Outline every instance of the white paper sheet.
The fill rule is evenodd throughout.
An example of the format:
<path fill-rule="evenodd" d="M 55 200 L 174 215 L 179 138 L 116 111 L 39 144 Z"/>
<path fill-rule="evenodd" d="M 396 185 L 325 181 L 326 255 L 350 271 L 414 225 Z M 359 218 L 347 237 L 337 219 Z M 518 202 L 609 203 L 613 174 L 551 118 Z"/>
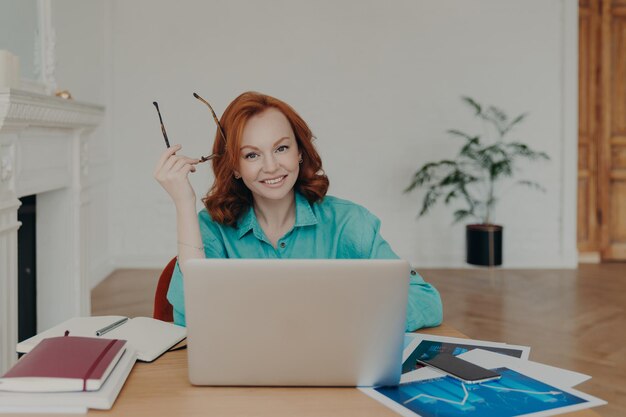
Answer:
<path fill-rule="evenodd" d="M 404 338 L 404 342 L 403 349 L 406 349 L 417 336 L 417 334 L 415 333 L 405 333 Z"/>
<path fill-rule="evenodd" d="M 426 366 L 404 374 L 402 374 L 400 381 L 401 384 L 411 382 L 424 380 L 431 379 L 444 376 L 445 374 L 431 367 Z"/>
<path fill-rule="evenodd" d="M 112 407 L 137 359 L 137 354 L 133 346 L 128 346 L 125 352 L 99 391 L 82 392 L 26 393 L 0 392 L 0 413 L 84 413 L 87 408 L 104 410 L 108 410 Z"/>
<path fill-rule="evenodd" d="M 62 406 L 58 407 L 54 406 L 26 406 L 24 407 L 0 406 L 0 413 L 21 414 L 64 414 L 62 415 L 71 414 L 86 414 L 89 408 L 77 406 Z"/>
<path fill-rule="evenodd" d="M 404 362 L 420 343 L 425 340 L 438 342 L 464 344 L 462 345 L 497 347 L 509 349 L 520 350 L 522 353 L 521 359 L 528 359 L 530 352 L 530 347 L 526 346 L 506 344 L 506 343 L 479 340 L 430 335 L 426 334 L 417 334 L 410 344 L 404 349 L 402 361 Z"/>
<path fill-rule="evenodd" d="M 576 372 L 555 367 L 536 362 L 524 360 L 480 349 L 474 349 L 457 356 L 460 358 L 486 368 L 506 367 L 517 371 L 533 378 L 558 387 L 573 387 L 591 378 L 591 376 Z"/>

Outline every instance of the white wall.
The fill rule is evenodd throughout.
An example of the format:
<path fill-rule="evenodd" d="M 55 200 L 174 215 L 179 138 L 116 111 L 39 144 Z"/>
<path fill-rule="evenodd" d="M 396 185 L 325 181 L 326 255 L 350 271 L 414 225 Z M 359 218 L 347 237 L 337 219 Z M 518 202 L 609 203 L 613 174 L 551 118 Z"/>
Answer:
<path fill-rule="evenodd" d="M 577 7 L 575 0 L 518 0 L 366 1 L 180 1 L 99 1 L 56 0 L 52 3 L 57 55 L 56 77 L 59 88 L 70 90 L 76 99 L 106 105 L 107 118 L 90 143 L 92 205 L 91 227 L 92 279 L 95 284 L 114 267 L 135 266 L 160 267 L 175 251 L 173 205 L 151 177 L 152 166 L 163 146 L 152 101 L 159 99 L 172 140 L 183 143 L 190 156 L 209 152 L 214 129 L 205 109 L 190 96 L 193 90 L 209 98 L 219 112 L 240 92 L 250 89 L 266 92 L 289 102 L 311 123 L 331 181 L 331 193 L 364 204 L 383 220 L 383 233 L 400 255 L 422 266 L 463 266 L 464 225 L 451 225 L 451 208 L 440 207 L 428 217 L 415 221 L 421 195 L 402 195 L 411 174 L 424 162 L 449 156 L 459 142 L 443 133 L 450 128 L 480 129 L 458 98 L 462 93 L 503 108 L 514 114 L 528 110 L 530 117 L 516 132 L 516 136 L 551 155 L 551 163 L 529 167 L 524 176 L 541 181 L 549 191 L 545 194 L 520 189 L 510 194 L 498 208 L 497 221 L 505 225 L 505 267 L 576 266 L 575 238 Z M 204 193 L 212 179 L 207 165 L 193 178 L 198 194 Z"/>
<path fill-rule="evenodd" d="M 577 259 L 575 242 L 577 8 L 575 0 L 515 0 L 369 1 L 146 1 L 115 1 L 112 18 L 113 129 L 115 185 L 112 195 L 113 215 L 112 244 L 116 266 L 160 267 L 176 252 L 174 207 L 151 176 L 154 163 L 164 146 L 152 100 L 159 101 L 171 143 L 181 142 L 187 155 L 208 154 L 215 130 L 206 110 L 190 95 L 195 91 L 211 101 L 219 114 L 238 93 L 252 89 L 273 95 L 291 103 L 312 126 L 331 183 L 330 193 L 362 203 L 383 220 L 383 232 L 399 255 L 421 266 L 464 266 L 464 225 L 451 225 L 452 209 L 440 206 L 430 216 L 415 221 L 422 196 L 402 194 L 412 173 L 426 161 L 450 157 L 460 142 L 444 134 L 449 127 L 481 131 L 458 96 L 469 95 L 484 103 L 497 105 L 513 114 L 529 111 L 529 119 L 512 135 L 551 155 L 550 163 L 528 166 L 523 177 L 540 181 L 549 191 L 544 194 L 522 188 L 510 193 L 498 208 L 496 220 L 505 226 L 504 266 L 512 267 L 574 267 Z M 198 195 L 204 194 L 212 180 L 208 164 L 192 178 Z"/>
<path fill-rule="evenodd" d="M 429 216 L 416 221 L 422 195 L 402 193 L 412 173 L 425 162 L 451 156 L 459 141 L 444 134 L 449 127 L 481 131 L 458 97 L 467 94 L 482 102 L 497 105 L 513 114 L 529 111 L 530 118 L 516 131 L 514 136 L 551 155 L 551 163 L 529 166 L 523 177 L 538 180 L 549 190 L 544 194 L 522 189 L 511 192 L 498 208 L 496 220 L 505 226 L 505 267 L 573 267 L 576 263 L 575 207 L 577 120 L 577 5 L 575 0 L 515 0 L 370 1 L 182 1 L 178 2 L 141 0 L 108 2 L 57 0 L 52 3 L 57 55 L 56 77 L 59 88 L 70 90 L 76 99 L 106 105 L 107 118 L 90 143 L 92 202 L 90 222 L 91 280 L 95 284 L 115 267 L 161 267 L 175 252 L 174 207 L 151 175 L 155 160 L 164 147 L 152 101 L 159 100 L 172 142 L 181 142 L 190 156 L 208 153 L 215 129 L 205 109 L 190 96 L 194 90 L 209 99 L 220 113 L 235 96 L 249 88 L 275 95 L 293 105 L 312 127 L 331 182 L 330 193 L 362 203 L 383 220 L 383 233 L 400 255 L 421 266 L 464 266 L 464 226 L 451 224 L 451 208 L 440 206 Z M 212 180 L 208 164 L 192 178 L 199 196 L 204 193 Z"/>
<path fill-rule="evenodd" d="M 75 100 L 89 102 L 106 106 L 106 113 L 104 121 L 93 133 L 88 143 L 88 157 L 89 161 L 87 210 L 88 246 L 88 278 L 93 287 L 115 269 L 111 247 L 110 223 L 114 222 L 111 201 L 114 197 L 111 192 L 113 176 L 112 142 L 116 136 L 111 127 L 111 98 L 112 94 L 111 81 L 112 70 L 111 39 L 111 3 L 92 0 L 87 1 L 71 0 L 53 0 L 52 5 L 52 22 L 56 35 L 55 49 L 56 55 L 55 74 L 59 90 L 69 90 Z"/>

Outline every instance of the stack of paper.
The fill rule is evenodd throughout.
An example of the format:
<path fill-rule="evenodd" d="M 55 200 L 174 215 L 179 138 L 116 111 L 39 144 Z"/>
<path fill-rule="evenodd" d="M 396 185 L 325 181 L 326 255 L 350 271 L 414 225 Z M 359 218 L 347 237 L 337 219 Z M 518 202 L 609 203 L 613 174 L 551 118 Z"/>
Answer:
<path fill-rule="evenodd" d="M 97 391 L 53 392 L 0 392 L 0 413 L 86 413 L 89 408 L 106 410 L 112 407 L 137 358 L 136 350 L 132 346 L 128 346 L 102 386 Z"/>
<path fill-rule="evenodd" d="M 404 416 L 482 416 L 486 415 L 509 416 L 549 416 L 583 409 L 605 404 L 605 401 L 573 389 L 577 385 L 587 380 L 590 376 L 527 360 L 530 352 L 529 347 L 477 340 L 432 336 L 419 334 L 406 341 L 403 356 L 403 373 L 400 385 L 392 387 L 365 388 L 361 390 Z M 416 360 L 435 355 L 440 352 L 446 352 L 482 367 L 493 370 L 501 375 L 499 380 L 473 384 L 460 381 L 444 374 L 434 368 L 416 366 Z"/>
<path fill-rule="evenodd" d="M 0 381 L 0 412 L 61 413 L 85 413 L 89 408 L 110 410 L 137 359 L 150 363 L 186 337 L 186 328 L 147 317 L 128 318 L 121 316 L 94 316 L 89 317 L 75 317 L 19 343 L 16 348 L 17 352 L 26 354 Z M 82 341 L 78 348 L 73 344 L 51 351 L 50 346 L 60 343 Z M 86 346 L 105 346 L 98 354 L 92 354 L 86 350 Z M 112 349 L 119 344 L 125 349 Z"/>
<path fill-rule="evenodd" d="M 20 360 L 7 372 L 0 379 L 0 391 L 27 392 L 95 391 L 100 389 L 126 350 L 126 341 L 117 339 L 94 338 L 86 337 L 62 336 L 45 339 L 40 343 L 27 355 Z"/>

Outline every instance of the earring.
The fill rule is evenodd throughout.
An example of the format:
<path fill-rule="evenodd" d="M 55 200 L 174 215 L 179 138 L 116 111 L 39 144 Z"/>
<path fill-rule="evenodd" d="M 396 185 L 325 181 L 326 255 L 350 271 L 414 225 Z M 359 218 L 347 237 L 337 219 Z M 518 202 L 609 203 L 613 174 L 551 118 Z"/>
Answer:
<path fill-rule="evenodd" d="M 301 157 L 298 162 L 300 163 L 298 164 L 302 164 L 303 162 L 303 158 Z"/>
<path fill-rule="evenodd" d="M 238 180 L 239 179 L 242 177 L 237 173 L 234 173 L 234 178 Z"/>

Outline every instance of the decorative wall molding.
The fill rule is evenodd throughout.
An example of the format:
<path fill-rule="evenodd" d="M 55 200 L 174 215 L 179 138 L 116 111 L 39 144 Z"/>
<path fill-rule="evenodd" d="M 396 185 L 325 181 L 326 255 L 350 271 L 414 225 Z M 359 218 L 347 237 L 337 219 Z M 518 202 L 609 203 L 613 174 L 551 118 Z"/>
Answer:
<path fill-rule="evenodd" d="M 17 215 L 20 204 L 19 197 L 37 193 L 37 324 L 40 331 L 73 316 L 90 314 L 89 292 L 91 288 L 89 247 L 92 210 L 88 177 L 90 160 L 89 155 L 91 134 L 104 117 L 104 110 L 102 106 L 72 101 L 26 91 L 5 89 L 0 92 L 0 375 L 16 361 L 16 353 L 18 312 L 17 299 L 18 265 L 17 233 L 20 226 Z"/>
<path fill-rule="evenodd" d="M 57 84 L 55 76 L 56 60 L 56 35 L 52 23 L 51 0 L 39 0 L 39 28 L 40 32 L 42 49 L 41 54 L 42 60 L 41 79 L 45 86 L 48 94 L 56 92 Z"/>
<path fill-rule="evenodd" d="M 87 177 L 89 172 L 89 142 L 85 140 L 81 142 L 79 152 L 80 152 L 79 156 L 79 160 L 80 174 L 83 177 Z"/>
<path fill-rule="evenodd" d="M 31 91 L 36 91 L 43 90 L 44 93 L 49 94 L 54 93 L 57 88 L 57 84 L 55 76 L 56 58 L 56 34 L 52 22 L 51 0 L 38 0 L 38 37 L 36 40 L 34 51 L 34 61 L 35 71 L 38 81 L 27 81 L 27 88 Z"/>
<path fill-rule="evenodd" d="M 56 33 L 52 24 L 52 7 L 51 0 L 37 0 L 37 36 L 35 39 L 33 54 L 34 73 L 33 74 L 35 79 L 21 78 L 21 89 L 38 93 L 47 94 L 51 94 L 55 92 L 57 88 L 57 84 L 55 75 L 56 65 Z"/>
<path fill-rule="evenodd" d="M 0 89 L 0 132 L 4 128 L 34 126 L 61 127 L 73 128 L 82 127 L 96 127 L 101 121 L 104 114 L 104 107 L 97 105 L 78 102 L 26 91 L 11 89 Z"/>
<path fill-rule="evenodd" d="M 14 145 L 8 145 L 0 146 L 0 183 L 7 183 L 13 178 L 15 167 L 14 155 L 15 153 L 14 149 Z"/>

